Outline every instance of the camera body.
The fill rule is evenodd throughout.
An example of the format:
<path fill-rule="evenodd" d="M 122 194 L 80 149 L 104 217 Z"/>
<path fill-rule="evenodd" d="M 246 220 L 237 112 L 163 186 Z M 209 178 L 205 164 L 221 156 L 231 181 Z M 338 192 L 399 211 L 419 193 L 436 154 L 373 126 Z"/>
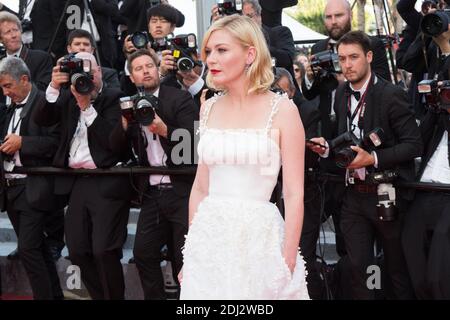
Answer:
<path fill-rule="evenodd" d="M 424 94 L 427 106 L 437 111 L 446 110 L 450 108 L 450 80 L 439 81 L 435 80 L 421 80 L 418 85 L 418 92 Z"/>
<path fill-rule="evenodd" d="M 122 116 L 126 118 L 129 123 L 137 122 L 144 126 L 147 126 L 151 124 L 155 118 L 156 110 L 158 110 L 159 102 L 158 98 L 152 95 L 146 94 L 143 89 L 138 89 L 138 93 L 136 95 L 124 97 L 120 98 L 120 103 Z"/>
<path fill-rule="evenodd" d="M 69 54 L 62 59 L 60 63 L 60 72 L 69 73 L 70 84 L 74 85 L 77 92 L 83 95 L 89 95 L 93 91 L 95 87 L 93 81 L 93 76 L 91 68 L 91 61 L 86 59 L 82 59 L 75 57 L 75 54 Z"/>
<path fill-rule="evenodd" d="M 348 131 L 340 135 L 333 140 L 329 141 L 329 145 L 330 149 L 334 151 L 336 165 L 341 168 L 347 168 L 350 163 L 354 160 L 357 154 L 355 151 L 350 148 L 350 146 L 358 146 L 369 152 L 374 150 L 383 143 L 384 139 L 384 130 L 378 127 L 366 134 L 363 139 L 359 139 L 353 132 Z"/>
<path fill-rule="evenodd" d="M 32 31 L 33 25 L 32 26 L 32 21 L 28 19 L 23 19 L 21 22 L 22 33 L 23 32 Z"/>
<path fill-rule="evenodd" d="M 7 57 L 7 53 L 6 48 L 3 44 L 0 44 L 0 60 Z"/>
<path fill-rule="evenodd" d="M 195 34 L 191 33 L 189 34 L 183 34 L 175 36 L 168 36 L 164 39 L 156 40 L 152 42 L 152 47 L 155 51 L 170 50 L 172 51 L 171 55 L 174 57 L 177 65 L 177 70 L 174 70 L 174 72 L 178 71 L 189 71 L 193 69 L 199 63 L 191 57 L 190 53 L 195 51 L 197 48 L 197 39 Z"/>
<path fill-rule="evenodd" d="M 334 74 L 341 73 L 342 71 L 340 66 L 339 61 L 338 55 L 331 50 L 326 50 L 317 53 L 311 56 L 310 64 L 313 71 L 316 77 L 324 77 L 330 74 Z"/>
<path fill-rule="evenodd" d="M 217 2 L 219 13 L 219 14 L 223 15 L 242 14 L 243 5 L 242 0 L 218 0 Z"/>
<path fill-rule="evenodd" d="M 434 12 L 426 14 L 423 18 L 421 22 L 421 29 L 424 34 L 431 37 L 435 37 L 447 31 L 448 31 L 448 26 L 450 22 L 450 9 L 443 9 L 441 10 L 437 10 Z"/>

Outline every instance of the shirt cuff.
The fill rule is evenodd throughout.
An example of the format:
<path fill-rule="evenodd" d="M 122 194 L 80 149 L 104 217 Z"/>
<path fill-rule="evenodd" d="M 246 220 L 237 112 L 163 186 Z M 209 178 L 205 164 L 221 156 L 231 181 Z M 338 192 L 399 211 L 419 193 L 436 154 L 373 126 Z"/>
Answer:
<path fill-rule="evenodd" d="M 374 158 L 374 162 L 375 161 L 373 166 L 376 168 L 378 168 L 378 160 L 377 155 L 375 151 L 372 151 L 371 154 Z"/>
<path fill-rule="evenodd" d="M 92 103 L 90 106 L 83 111 L 80 112 L 80 114 L 85 123 L 87 127 L 91 126 L 92 124 L 95 120 L 98 114 L 94 107 L 93 109 Z"/>
<path fill-rule="evenodd" d="M 200 77 L 199 77 L 196 82 L 189 87 L 188 90 L 191 95 L 194 96 L 199 93 L 202 89 L 204 85 L 204 80 Z"/>
<path fill-rule="evenodd" d="M 54 88 L 50 85 L 48 85 L 46 92 L 46 99 L 49 103 L 53 103 L 56 102 L 59 96 L 60 92 L 59 90 Z"/>
<path fill-rule="evenodd" d="M 324 154 L 320 155 L 320 154 L 318 155 L 322 158 L 327 158 L 329 157 L 330 149 L 328 143 L 329 142 L 325 142 L 326 149 Z"/>
<path fill-rule="evenodd" d="M 314 82 L 314 80 L 310 81 L 305 74 L 304 78 L 305 84 L 308 90 L 311 89 L 312 86 Z"/>

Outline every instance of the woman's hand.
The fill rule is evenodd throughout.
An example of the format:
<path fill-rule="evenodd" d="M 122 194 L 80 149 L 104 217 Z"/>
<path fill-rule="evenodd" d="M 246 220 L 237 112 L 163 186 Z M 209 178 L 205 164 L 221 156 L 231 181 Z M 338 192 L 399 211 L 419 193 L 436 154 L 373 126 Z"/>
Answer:
<path fill-rule="evenodd" d="M 179 284 L 181 284 L 183 279 L 183 267 L 178 274 L 178 278 L 177 276 Z"/>
<path fill-rule="evenodd" d="M 297 251 L 291 252 L 287 252 L 286 248 L 283 253 L 283 255 L 285 262 L 287 265 L 291 273 L 292 275 L 293 273 L 296 265 L 297 257 Z M 291 249 L 290 251 L 292 251 Z"/>

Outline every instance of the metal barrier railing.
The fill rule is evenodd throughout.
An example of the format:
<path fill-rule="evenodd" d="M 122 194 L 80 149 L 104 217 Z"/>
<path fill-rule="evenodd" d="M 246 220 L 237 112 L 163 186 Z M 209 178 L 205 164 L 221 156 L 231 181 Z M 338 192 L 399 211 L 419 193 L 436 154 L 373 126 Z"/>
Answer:
<path fill-rule="evenodd" d="M 84 175 L 88 174 L 93 175 L 116 175 L 131 174 L 142 175 L 147 174 L 170 175 L 195 175 L 196 167 L 182 168 L 154 167 L 130 166 L 118 166 L 107 169 L 73 169 L 50 167 L 15 167 L 12 173 L 34 175 L 32 174 L 45 175 Z M 411 188 L 426 191 L 450 191 L 450 184 L 425 183 L 421 182 L 413 182 L 397 181 L 393 183 L 396 187 Z M 333 174 L 318 172 L 308 172 L 307 175 L 310 179 L 318 181 L 327 181 L 340 182 L 344 183 L 344 176 Z"/>

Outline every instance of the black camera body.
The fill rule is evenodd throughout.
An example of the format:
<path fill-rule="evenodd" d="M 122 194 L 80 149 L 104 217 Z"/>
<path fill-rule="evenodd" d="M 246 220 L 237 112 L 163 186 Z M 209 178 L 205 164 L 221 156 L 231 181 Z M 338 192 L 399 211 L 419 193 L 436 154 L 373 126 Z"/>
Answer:
<path fill-rule="evenodd" d="M 418 85 L 418 92 L 424 94 L 426 103 L 428 107 L 436 111 L 445 111 L 450 108 L 450 80 L 439 81 L 435 80 L 421 80 Z"/>
<path fill-rule="evenodd" d="M 223 15 L 242 14 L 243 5 L 242 0 L 218 0 L 217 2 L 219 13 L 219 14 Z"/>
<path fill-rule="evenodd" d="M 184 72 L 192 70 L 195 66 L 199 64 L 198 62 L 193 60 L 190 53 L 194 52 L 197 48 L 197 42 L 196 35 L 192 33 L 188 34 L 179 35 L 169 40 L 170 44 L 170 47 L 172 51 L 172 56 L 176 58 L 177 68 L 180 71 Z"/>
<path fill-rule="evenodd" d="M 447 31 L 448 31 L 448 26 L 450 22 L 450 9 L 443 9 L 441 10 L 437 10 L 434 12 L 426 14 L 422 19 L 421 24 L 421 29 L 424 34 L 431 37 L 435 37 Z"/>
<path fill-rule="evenodd" d="M 22 32 L 32 31 L 33 28 L 32 21 L 28 19 L 25 19 L 21 21 L 21 24 Z"/>
<path fill-rule="evenodd" d="M 93 76 L 91 70 L 91 60 L 77 58 L 74 54 L 69 54 L 62 59 L 60 63 L 60 72 L 69 73 L 70 82 L 67 86 L 73 84 L 77 92 L 83 95 L 89 95 L 93 91 L 95 87 L 93 81 Z"/>
<path fill-rule="evenodd" d="M 136 95 L 124 97 L 120 98 L 120 103 L 122 116 L 126 118 L 129 123 L 137 122 L 144 126 L 147 126 L 151 124 L 155 118 L 156 111 L 157 111 L 159 106 L 159 102 L 158 98 L 152 95 L 146 94 L 143 89 L 138 89 L 138 93 Z"/>
<path fill-rule="evenodd" d="M 331 50 L 326 50 L 317 53 L 311 56 L 310 63 L 312 69 L 316 77 L 324 77 L 330 74 L 337 74 L 342 72 L 339 62 L 338 55 Z"/>
<path fill-rule="evenodd" d="M 2 44 L 0 44 L 0 59 L 6 58 L 7 56 L 7 52 L 6 47 Z"/>
<path fill-rule="evenodd" d="M 152 47 L 155 51 L 170 50 L 172 51 L 172 55 L 175 59 L 177 66 L 177 70 L 174 70 L 174 72 L 181 71 L 191 71 L 196 65 L 200 64 L 191 57 L 190 53 L 194 52 L 197 48 L 197 39 L 195 34 L 191 33 L 189 34 L 183 34 L 175 36 L 167 36 L 166 38 L 153 41 L 152 43 Z"/>
<path fill-rule="evenodd" d="M 350 148 L 350 146 L 358 146 L 369 152 L 374 150 L 383 143 L 384 139 L 384 129 L 377 127 L 364 136 L 364 138 L 362 139 L 357 138 L 353 132 L 348 131 L 340 135 L 333 140 L 329 141 L 329 145 L 330 149 L 334 152 L 336 165 L 341 168 L 347 168 L 350 163 L 354 160 L 357 154 L 355 151 Z"/>

